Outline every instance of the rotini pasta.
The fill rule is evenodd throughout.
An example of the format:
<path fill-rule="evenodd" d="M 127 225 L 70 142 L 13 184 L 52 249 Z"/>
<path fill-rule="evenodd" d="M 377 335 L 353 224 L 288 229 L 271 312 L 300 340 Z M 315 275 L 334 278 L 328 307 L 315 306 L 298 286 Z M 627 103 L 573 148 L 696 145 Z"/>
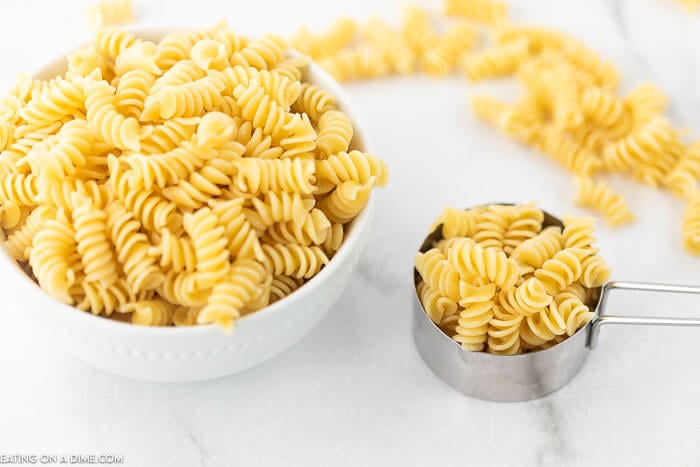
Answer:
<path fill-rule="evenodd" d="M 474 286 L 463 281 L 460 286 L 463 298 L 460 300 L 460 304 L 463 308 L 459 313 L 459 317 L 453 339 L 457 342 L 461 344 L 462 348 L 472 351 L 482 351 L 487 340 L 488 326 L 494 315 L 494 305 L 492 300 L 496 290 L 494 284 L 483 286 Z"/>
<path fill-rule="evenodd" d="M 617 227 L 632 221 L 634 217 L 630 211 L 623 197 L 614 193 L 610 187 L 602 181 L 594 182 L 593 179 L 580 177 L 576 179 L 577 189 L 577 195 L 575 201 L 578 205 L 601 211 L 611 227 Z"/>
<path fill-rule="evenodd" d="M 297 278 L 309 278 L 316 274 L 327 264 L 329 260 L 325 253 L 318 247 L 314 246 L 310 247 L 291 244 L 287 245 L 282 245 L 278 244 L 274 245 L 263 244 L 262 247 L 264 256 L 263 263 L 267 272 L 273 275 L 285 275 Z"/>
<path fill-rule="evenodd" d="M 534 277 L 540 280 L 549 294 L 552 296 L 575 282 L 580 278 L 583 271 L 582 266 L 582 262 L 584 258 L 592 253 L 589 250 L 576 248 L 565 248 L 543 263 L 541 267 L 534 272 Z"/>
<path fill-rule="evenodd" d="M 362 45 L 350 49 L 346 49 L 339 52 L 334 56 L 325 58 L 319 61 L 319 65 L 334 78 L 340 82 L 350 81 L 354 80 L 375 78 L 386 76 L 390 70 L 381 52 L 372 47 Z"/>
<path fill-rule="evenodd" d="M 75 192 L 72 198 L 73 206 L 73 219 L 78 252 L 81 256 L 81 260 L 84 266 L 85 280 L 89 282 L 99 282 L 106 286 L 110 286 L 118 280 L 118 265 L 113 253 L 112 247 L 107 237 L 107 215 L 105 211 L 94 206 L 92 200 Z"/>
<path fill-rule="evenodd" d="M 374 184 L 381 187 L 386 185 L 388 178 L 388 170 L 386 166 L 382 161 L 371 155 L 357 150 L 353 150 L 347 153 L 341 152 L 331 156 L 324 160 L 316 161 L 315 166 L 315 170 L 318 181 L 317 193 L 326 193 L 342 183 L 352 181 L 363 185 L 367 183 L 370 178 L 374 177 Z"/>
<path fill-rule="evenodd" d="M 242 259 L 234 262 L 226 279 L 215 285 L 209 298 L 197 317 L 197 322 L 201 324 L 216 323 L 231 332 L 234 320 L 240 317 L 244 309 L 252 300 L 256 291 L 264 279 L 266 272 L 262 265 L 254 261 Z"/>
<path fill-rule="evenodd" d="M 129 32 L 105 27 L 109 21 L 106 16 L 93 41 L 67 57 L 66 72 L 51 79 L 34 79 L 22 74 L 12 90 L 0 99 L 0 222 L 3 243 L 9 252 L 49 295 L 78 309 L 138 325 L 175 326 L 216 323 L 229 329 L 235 319 L 282 299 L 318 273 L 343 244 L 346 226 L 366 205 L 371 187 L 387 184 L 387 169 L 381 161 L 357 150 L 353 124 L 325 91 L 306 81 L 308 59 L 289 54 L 287 41 L 273 34 L 250 40 L 227 29 L 223 22 L 205 30 L 169 34 L 159 42 L 144 40 Z M 355 40 L 356 23 L 347 19 L 336 23 L 312 52 L 332 62 Z M 341 69 L 351 64 L 350 74 L 374 74 L 377 68 L 385 69 L 384 56 L 363 46 L 336 62 Z M 318 191 L 317 171 L 322 167 L 324 191 Z"/>
<path fill-rule="evenodd" d="M 423 56 L 422 65 L 426 72 L 435 76 L 443 76 L 449 74 L 455 67 L 459 58 L 465 53 L 473 49 L 478 39 L 478 32 L 470 23 L 464 22 L 460 22 L 449 29 L 432 49 L 428 49 Z"/>
<path fill-rule="evenodd" d="M 75 231 L 64 214 L 54 219 L 47 220 L 40 230 L 33 236 L 31 251 L 27 258 L 40 285 L 53 298 L 63 303 L 72 304 L 73 300 L 69 292 L 76 279 L 72 266 L 72 259 L 77 250 Z"/>
<path fill-rule="evenodd" d="M 128 24 L 134 21 L 133 6 L 133 0 L 102 0 L 92 5 L 88 10 L 88 16 L 91 27 L 100 27 L 124 24 Z"/>
<path fill-rule="evenodd" d="M 331 110 L 322 114 L 318 121 L 318 136 L 316 144 L 323 157 L 348 151 L 353 135 L 352 123 L 344 113 L 339 111 Z"/>
<path fill-rule="evenodd" d="M 544 226 L 546 216 L 532 204 L 517 206 L 491 205 L 462 211 L 451 208 L 445 209 L 431 229 L 434 233 L 436 226 L 442 225 L 444 235 L 415 258 L 417 295 L 430 319 L 465 349 L 507 355 L 540 350 L 560 342 L 588 323 L 594 314 L 589 305 L 597 296 L 595 291 L 610 278 L 610 269 L 598 254 L 594 241 L 592 219 L 567 216 L 564 223 L 564 234 L 559 226 Z M 528 238 L 519 243 L 508 253 L 502 244 L 485 248 L 476 241 L 479 230 L 479 221 L 486 213 L 490 223 L 513 228 L 517 232 L 528 232 Z M 446 237 L 446 230 L 455 236 Z"/>
<path fill-rule="evenodd" d="M 529 42 L 525 40 L 522 40 L 502 45 L 497 45 L 485 50 L 467 55 L 462 62 L 463 68 L 468 79 L 472 81 L 478 81 L 490 78 L 507 76 L 513 74 L 517 68 L 529 55 Z"/>
<path fill-rule="evenodd" d="M 132 313 L 131 320 L 132 324 L 147 326 L 166 326 L 171 324 L 173 320 L 174 306 L 168 302 L 162 299 L 156 299 L 152 300 L 146 300 L 131 302 L 127 304 L 123 307 L 123 311 Z"/>
<path fill-rule="evenodd" d="M 446 0 L 445 4 L 446 6 L 445 11 L 448 16 L 461 16 L 476 20 L 494 24 L 503 21 L 507 16 L 507 7 L 504 2 L 488 0 Z"/>
<path fill-rule="evenodd" d="M 348 223 L 358 215 L 366 204 L 371 193 L 371 190 L 375 182 L 374 177 L 371 177 L 364 185 L 354 181 L 345 182 L 340 185 L 326 198 L 319 201 L 319 207 L 326 215 L 330 221 L 342 224 Z"/>

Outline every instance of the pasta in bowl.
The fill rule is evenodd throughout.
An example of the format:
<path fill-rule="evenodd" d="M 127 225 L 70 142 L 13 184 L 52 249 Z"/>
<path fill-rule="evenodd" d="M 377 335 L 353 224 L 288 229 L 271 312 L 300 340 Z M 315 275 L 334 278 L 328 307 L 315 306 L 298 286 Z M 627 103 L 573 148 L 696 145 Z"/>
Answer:
<path fill-rule="evenodd" d="M 359 259 L 372 220 L 372 187 L 386 184 L 386 166 L 370 154 L 341 89 L 327 74 L 292 51 L 274 34 L 249 40 L 221 26 L 194 32 L 155 30 L 99 30 L 94 41 L 45 67 L 32 79 L 21 80 L 11 93 L 17 106 L 0 109 L 12 133 L 0 158 L 0 216 L 7 239 L 4 267 L 26 272 L 17 279 L 17 288 L 73 355 L 106 371 L 141 379 L 160 381 L 186 381 L 212 378 L 235 373 L 267 360 L 295 343 L 318 323 L 341 293 Z"/>

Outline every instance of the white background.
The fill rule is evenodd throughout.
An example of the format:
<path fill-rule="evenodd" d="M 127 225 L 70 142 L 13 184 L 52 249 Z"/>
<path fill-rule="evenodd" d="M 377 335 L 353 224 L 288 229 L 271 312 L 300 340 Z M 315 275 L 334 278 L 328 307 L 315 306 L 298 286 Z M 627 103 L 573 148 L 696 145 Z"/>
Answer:
<path fill-rule="evenodd" d="M 466 107 L 469 94 L 479 92 L 515 95 L 514 88 L 501 84 L 468 86 L 460 76 L 438 81 L 416 77 L 349 85 L 347 89 L 378 155 L 389 163 L 391 186 L 379 194 L 374 231 L 357 273 L 335 309 L 305 340 L 273 361 L 239 375 L 209 382 L 165 385 L 131 381 L 98 372 L 45 345 L 39 326 L 12 293 L 13 276 L 0 270 L 0 453 L 122 453 L 133 466 L 334 465 L 687 465 L 699 463 L 700 395 L 700 335 L 697 330 L 605 329 L 599 347 L 571 385 L 548 397 L 528 403 L 494 404 L 465 398 L 436 379 L 421 361 L 411 340 L 410 282 L 413 255 L 429 224 L 444 205 L 467 206 L 488 202 L 538 200 L 553 213 L 574 212 L 570 175 L 540 155 L 510 142 L 473 118 Z M 671 0 L 521 0 L 510 2 L 513 20 L 559 27 L 582 38 L 621 65 L 626 87 L 643 80 L 653 80 L 671 96 L 671 118 L 679 125 L 700 131 L 700 16 L 690 16 Z M 700 260 L 683 253 L 679 234 L 683 205 L 678 199 L 616 177 L 610 183 L 626 195 L 639 220 L 633 226 L 615 231 L 600 227 L 600 245 L 617 279 L 699 283 Z M 273 31 L 289 34 L 303 23 L 320 28 L 341 13 L 363 19 L 375 13 L 394 20 L 398 15 L 399 1 L 358 0 L 136 1 L 140 24 L 206 26 L 225 16 L 233 27 L 252 34 Z M 31 71 L 55 55 L 89 38 L 84 13 L 86 2 L 25 0 L 0 2 L 1 88 L 9 87 L 18 71 Z M 612 312 L 687 316 L 700 314 L 699 298 L 623 297 Z M 438 11 L 438 0 L 421 3 Z"/>

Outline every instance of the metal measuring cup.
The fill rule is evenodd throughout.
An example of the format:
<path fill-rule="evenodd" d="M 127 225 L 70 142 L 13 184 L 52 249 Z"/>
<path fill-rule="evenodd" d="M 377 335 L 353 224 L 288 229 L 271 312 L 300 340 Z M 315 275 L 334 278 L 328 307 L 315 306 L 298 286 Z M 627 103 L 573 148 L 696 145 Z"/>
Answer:
<path fill-rule="evenodd" d="M 414 339 L 420 355 L 433 372 L 453 388 L 470 397 L 500 402 L 531 400 L 548 394 L 564 386 L 578 373 L 591 350 L 595 349 L 601 328 L 606 325 L 657 326 L 700 326 L 700 318 L 673 318 L 606 315 L 606 307 L 609 296 L 614 290 L 628 290 L 640 292 L 661 292 L 687 294 L 700 294 L 700 286 L 688 286 L 646 283 L 610 282 L 595 290 L 593 295 L 598 297 L 595 307 L 595 317 L 572 336 L 545 350 L 511 356 L 467 351 L 447 335 L 429 318 L 422 305 L 416 289 L 421 279 L 414 267 L 413 307 L 414 311 Z M 441 224 L 423 242 L 419 252 L 425 252 L 443 238 Z M 564 227 L 561 220 L 544 211 L 543 228 L 550 226 Z"/>

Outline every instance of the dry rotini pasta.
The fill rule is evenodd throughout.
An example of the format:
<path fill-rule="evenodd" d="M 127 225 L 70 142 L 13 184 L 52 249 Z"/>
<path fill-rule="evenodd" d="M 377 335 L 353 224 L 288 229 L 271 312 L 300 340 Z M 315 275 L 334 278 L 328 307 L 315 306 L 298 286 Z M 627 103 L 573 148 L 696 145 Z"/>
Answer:
<path fill-rule="evenodd" d="M 128 24 L 134 22 L 133 4 L 133 0 L 101 0 L 88 7 L 88 18 L 89 22 L 92 27 L 98 27 Z"/>
<path fill-rule="evenodd" d="M 515 75 L 524 86 L 526 92 L 517 104 L 509 104 L 484 96 L 472 96 L 472 108 L 479 118 L 497 127 L 508 136 L 534 147 L 580 178 L 586 179 L 603 172 L 621 172 L 653 188 L 666 188 L 679 197 L 687 199 L 693 197 L 700 174 L 697 146 L 685 144 L 682 131 L 677 130 L 663 114 L 668 104 L 668 97 L 652 83 L 641 83 L 624 95 L 617 93 L 620 75 L 616 67 L 584 44 L 566 33 L 546 28 L 514 24 L 503 19 L 491 27 L 497 48 L 528 42 L 528 54 L 515 65 Z M 586 204 L 596 204 L 600 212 L 603 204 L 608 211 L 602 213 L 612 227 L 630 222 L 633 218 L 620 198 L 606 189 L 586 183 Z M 465 0 L 446 0 L 447 11 L 457 15 L 481 2 Z M 477 70 L 484 68 L 486 76 L 497 74 L 489 61 L 479 60 Z M 506 70 L 508 59 L 497 62 Z M 467 66 L 472 59 L 468 56 L 463 60 Z M 475 53 L 485 56 L 488 50 Z M 478 78 L 479 73 L 470 72 Z"/>
<path fill-rule="evenodd" d="M 609 224 L 614 227 L 633 221 L 634 217 L 623 197 L 615 193 L 605 182 L 601 181 L 596 182 L 589 178 L 578 177 L 576 180 L 577 190 L 577 195 L 575 201 L 578 205 L 599 211 L 603 214 Z"/>
<path fill-rule="evenodd" d="M 528 57 L 530 52 L 529 43 L 527 40 L 521 40 L 501 45 L 496 45 L 491 48 L 487 49 L 467 55 L 462 62 L 462 66 L 466 75 L 470 81 L 478 81 L 486 79 L 512 75 L 517 69 L 520 64 Z"/>
<path fill-rule="evenodd" d="M 431 228 L 432 232 L 441 227 L 442 238 L 415 256 L 416 292 L 428 317 L 466 350 L 511 355 L 545 349 L 574 334 L 593 318 L 594 293 L 590 294 L 610 279 L 610 269 L 594 248 L 593 219 L 565 216 L 564 225 L 545 225 L 545 214 L 532 204 L 518 206 L 495 205 L 478 207 L 463 211 L 452 208 L 445 209 Z M 516 232 L 528 232 L 527 237 L 507 252 L 502 245 L 493 244 L 485 248 L 476 241 L 481 229 L 494 229 L 489 224 L 513 226 Z M 477 221 L 488 214 L 488 225 Z M 700 242 L 696 238 L 695 245 L 699 250 Z"/>
<path fill-rule="evenodd" d="M 506 4 L 500 1 L 488 0 L 446 0 L 445 5 L 445 11 L 448 16 L 461 16 L 476 20 L 494 24 L 500 22 L 506 18 L 508 13 Z"/>
<path fill-rule="evenodd" d="M 249 40 L 220 24 L 204 30 L 169 34 L 158 42 L 150 42 L 123 30 L 101 27 L 90 44 L 67 56 L 66 73 L 46 81 L 21 75 L 13 89 L 0 100 L 0 222 L 2 242 L 10 254 L 54 299 L 90 313 L 140 325 L 157 326 L 216 324 L 231 330 L 235 319 L 281 300 L 315 276 L 342 246 L 347 225 L 366 207 L 372 187 L 386 185 L 387 168 L 379 159 L 358 150 L 350 117 L 337 108 L 333 95 L 305 80 L 309 61 L 291 52 L 286 40 L 274 34 Z M 331 58 L 354 40 L 356 24 L 348 20 L 339 22 L 313 46 L 313 55 Z M 121 0 L 108 3 L 116 9 Z M 103 26 L 112 20 L 104 15 Z"/>

